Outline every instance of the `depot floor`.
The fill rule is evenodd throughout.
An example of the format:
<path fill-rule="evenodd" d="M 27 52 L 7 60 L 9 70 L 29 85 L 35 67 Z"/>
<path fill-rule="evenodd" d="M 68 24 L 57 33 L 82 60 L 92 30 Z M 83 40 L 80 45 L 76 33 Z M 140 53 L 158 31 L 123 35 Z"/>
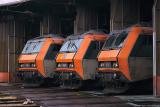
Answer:
<path fill-rule="evenodd" d="M 106 95 L 100 92 L 94 91 L 83 91 L 69 90 L 65 90 L 58 87 L 28 87 L 26 88 L 19 84 L 6 84 L 2 83 L 4 84 L 0 84 L 0 107 L 140 107 L 159 107 L 160 105 L 160 98 L 153 97 L 152 95 Z"/>

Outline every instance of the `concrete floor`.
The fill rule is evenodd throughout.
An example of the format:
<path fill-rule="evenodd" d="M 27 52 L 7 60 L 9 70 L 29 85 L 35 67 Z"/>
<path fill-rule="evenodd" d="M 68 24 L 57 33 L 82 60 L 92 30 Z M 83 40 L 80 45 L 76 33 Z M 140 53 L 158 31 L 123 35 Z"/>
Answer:
<path fill-rule="evenodd" d="M 85 91 L 65 90 L 58 87 L 39 87 L 25 88 L 20 85 L 6 84 L 0 84 L 0 107 L 27 107 L 54 107 L 140 107 L 160 107 L 160 98 L 156 97 L 154 97 L 151 95 L 104 95 L 103 93 L 95 91 Z M 1 98 L 3 96 L 4 98 L 4 95 L 8 95 L 7 96 L 5 100 Z M 29 104 L 24 104 L 26 102 Z M 19 100 L 15 100 L 17 98 Z M 14 99 L 14 101 L 12 101 L 13 99 Z M 8 97 L 8 101 L 7 99 Z"/>

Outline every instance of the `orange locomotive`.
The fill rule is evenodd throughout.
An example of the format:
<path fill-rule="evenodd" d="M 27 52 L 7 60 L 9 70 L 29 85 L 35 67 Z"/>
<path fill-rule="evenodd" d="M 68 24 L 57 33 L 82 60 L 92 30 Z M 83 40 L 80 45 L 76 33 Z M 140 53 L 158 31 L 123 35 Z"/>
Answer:
<path fill-rule="evenodd" d="M 105 40 L 108 36 L 104 33 L 102 32 L 90 31 L 83 34 L 75 36 L 69 36 L 64 43 L 57 56 L 56 60 L 57 66 L 56 71 L 57 77 L 59 77 L 62 86 L 66 88 L 79 88 L 84 84 L 82 83 L 86 83 L 86 81 L 85 82 L 81 80 L 92 80 L 96 79 L 95 78 L 96 69 L 98 65 L 96 58 Z"/>
<path fill-rule="evenodd" d="M 125 91 L 129 88 L 129 84 L 127 83 L 134 83 L 139 81 L 146 80 L 152 78 L 152 32 L 152 28 L 148 27 L 134 26 L 132 27 L 127 29 L 123 31 L 114 33 L 110 37 L 110 38 L 106 40 L 103 47 L 98 56 L 98 60 L 99 64 L 97 76 L 98 76 L 98 78 L 102 80 L 105 86 L 106 91 L 111 92 L 116 92 L 120 93 Z"/>
<path fill-rule="evenodd" d="M 50 35 L 44 35 L 43 37 L 39 37 L 32 39 L 28 41 L 27 42 L 18 60 L 19 65 L 18 70 L 18 77 L 22 79 L 26 79 L 30 78 L 34 79 L 39 78 L 40 80 L 41 76 L 43 78 L 49 78 L 53 77 L 55 68 L 56 67 L 55 58 L 60 49 L 62 44 L 64 40 L 62 37 L 52 34 L 48 34 Z"/>

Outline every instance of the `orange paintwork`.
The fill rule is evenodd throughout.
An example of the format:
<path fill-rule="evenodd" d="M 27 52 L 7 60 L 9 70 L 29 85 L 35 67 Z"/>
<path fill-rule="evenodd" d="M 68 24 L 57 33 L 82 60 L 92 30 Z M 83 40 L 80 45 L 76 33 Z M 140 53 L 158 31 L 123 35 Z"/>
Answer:
<path fill-rule="evenodd" d="M 44 77 L 46 77 L 45 71 L 43 63 L 45 56 L 46 55 L 49 48 L 51 44 L 62 44 L 64 40 L 65 39 L 61 39 L 54 37 L 56 38 L 52 38 L 48 37 L 49 38 L 46 38 L 41 48 L 39 53 L 35 54 L 24 55 L 22 54 L 19 58 L 18 62 L 21 63 L 34 63 L 36 64 L 36 68 L 18 68 L 19 71 L 37 71 Z"/>
<path fill-rule="evenodd" d="M 21 71 L 37 71 L 39 69 L 35 68 L 19 68 L 16 70 Z"/>
<path fill-rule="evenodd" d="M 77 73 L 80 77 L 82 79 L 84 79 L 84 75 L 83 64 L 83 58 L 91 42 L 92 41 L 96 40 L 99 41 L 103 41 L 108 37 L 105 35 L 93 35 L 95 36 L 87 34 L 86 34 L 81 43 L 81 44 L 76 53 L 59 53 L 56 59 L 56 61 L 57 63 L 62 62 L 73 62 L 74 64 L 74 68 L 70 69 L 72 68 L 57 68 L 56 70 L 59 72 L 64 72 L 73 71 Z M 71 57 L 64 57 L 64 55 L 68 56 L 68 55 Z"/>
<path fill-rule="evenodd" d="M 106 72 L 116 71 L 119 72 L 120 71 L 119 68 L 99 68 L 96 70 L 103 72 L 101 71 Z"/>
<path fill-rule="evenodd" d="M 8 72 L 0 72 L 0 83 L 4 83 L 9 82 L 9 76 Z"/>
<path fill-rule="evenodd" d="M 81 46 L 78 50 L 76 55 L 75 56 L 74 60 L 75 70 L 79 76 L 83 79 L 84 77 L 84 72 L 82 62 L 83 64 L 82 60 L 83 62 L 83 58 L 89 46 L 91 41 L 93 40 L 88 38 L 86 39 L 84 39 L 81 44 Z"/>
<path fill-rule="evenodd" d="M 88 34 L 84 36 L 86 37 L 84 38 L 88 38 L 99 41 L 102 41 L 106 39 L 106 36 L 102 35 L 98 35 L 94 36 Z"/>
<path fill-rule="evenodd" d="M 45 77 L 46 77 L 45 72 L 44 66 L 43 65 L 43 61 L 47 52 L 47 51 L 49 47 L 52 42 L 52 39 L 47 38 L 44 43 L 38 55 L 36 60 L 37 68 L 38 69 L 39 69 L 40 74 Z"/>
<path fill-rule="evenodd" d="M 135 27 L 137 28 L 133 28 L 131 32 L 129 33 L 124 45 L 119 54 L 118 59 L 119 64 L 119 68 L 122 72 L 125 77 L 130 80 L 131 80 L 130 72 L 129 71 L 128 58 L 131 51 L 134 46 L 134 44 L 135 44 L 138 37 L 142 30 L 140 29 L 142 28 Z"/>
<path fill-rule="evenodd" d="M 74 57 L 75 53 L 62 53 L 58 54 L 58 55 L 56 59 L 57 62 L 72 62 L 72 61 Z"/>
<path fill-rule="evenodd" d="M 152 28 L 148 27 L 138 27 L 134 26 L 136 27 L 132 27 L 129 32 L 128 35 L 123 44 L 123 47 L 121 49 L 117 50 L 109 50 L 101 51 L 98 57 L 98 61 L 116 61 L 118 59 L 119 68 L 117 70 L 114 69 L 116 68 L 106 68 L 108 69 L 99 68 L 97 69 L 101 72 L 108 71 L 114 71 L 112 72 L 117 71 L 119 69 L 119 72 L 123 72 L 121 73 L 129 80 L 131 80 L 130 72 L 129 71 L 128 58 L 130 54 L 130 53 L 132 50 L 140 34 L 149 33 L 151 34 L 152 32 Z"/>
<path fill-rule="evenodd" d="M 118 59 L 116 58 L 120 50 L 120 49 L 116 50 L 111 50 L 105 51 L 101 51 L 98 57 L 98 61 L 115 61 Z"/>
<path fill-rule="evenodd" d="M 56 68 L 56 71 L 62 71 L 63 69 L 63 72 L 67 72 L 74 71 L 76 70 L 73 68 Z"/>
<path fill-rule="evenodd" d="M 160 96 L 160 88 L 159 84 L 160 80 L 160 75 L 158 74 L 155 76 L 153 76 L 153 81 L 154 79 L 153 84 L 154 90 L 156 94 L 157 98 L 158 97 Z"/>
<path fill-rule="evenodd" d="M 131 80 L 130 72 L 129 71 L 128 58 L 130 54 L 132 49 L 133 49 L 134 45 L 136 42 L 140 34 L 144 34 L 147 33 L 152 34 L 152 28 L 148 27 L 133 27 L 132 30 L 128 35 L 127 39 L 126 39 L 124 47 L 122 48 L 119 54 L 118 58 L 119 64 L 119 68 L 126 77 L 127 78 L 130 80 Z"/>
<path fill-rule="evenodd" d="M 37 55 L 38 54 L 25 55 L 21 54 L 23 55 L 20 55 L 18 62 L 21 63 L 26 63 L 35 62 Z"/>

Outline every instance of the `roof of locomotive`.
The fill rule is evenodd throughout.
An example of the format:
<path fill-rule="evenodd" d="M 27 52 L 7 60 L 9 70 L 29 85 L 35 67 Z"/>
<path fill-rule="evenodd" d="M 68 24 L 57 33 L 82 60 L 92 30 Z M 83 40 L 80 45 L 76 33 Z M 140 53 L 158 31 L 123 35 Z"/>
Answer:
<path fill-rule="evenodd" d="M 108 35 L 103 31 L 92 30 L 88 31 L 84 33 L 78 34 L 74 34 L 67 37 L 66 40 L 77 39 L 83 39 L 84 37 L 89 35 L 95 37 L 93 36 L 102 35 Z"/>
<path fill-rule="evenodd" d="M 57 34 L 47 34 L 42 36 L 40 36 L 33 39 L 37 39 L 48 38 L 53 38 L 64 39 L 61 35 Z"/>
<path fill-rule="evenodd" d="M 110 36 L 114 36 L 121 33 L 125 32 L 129 32 L 133 30 L 133 28 L 142 28 L 140 29 L 152 31 L 152 27 L 150 26 L 146 26 L 148 25 L 144 26 L 146 25 L 136 24 L 132 26 L 122 30 L 115 30 L 109 33 Z"/>

